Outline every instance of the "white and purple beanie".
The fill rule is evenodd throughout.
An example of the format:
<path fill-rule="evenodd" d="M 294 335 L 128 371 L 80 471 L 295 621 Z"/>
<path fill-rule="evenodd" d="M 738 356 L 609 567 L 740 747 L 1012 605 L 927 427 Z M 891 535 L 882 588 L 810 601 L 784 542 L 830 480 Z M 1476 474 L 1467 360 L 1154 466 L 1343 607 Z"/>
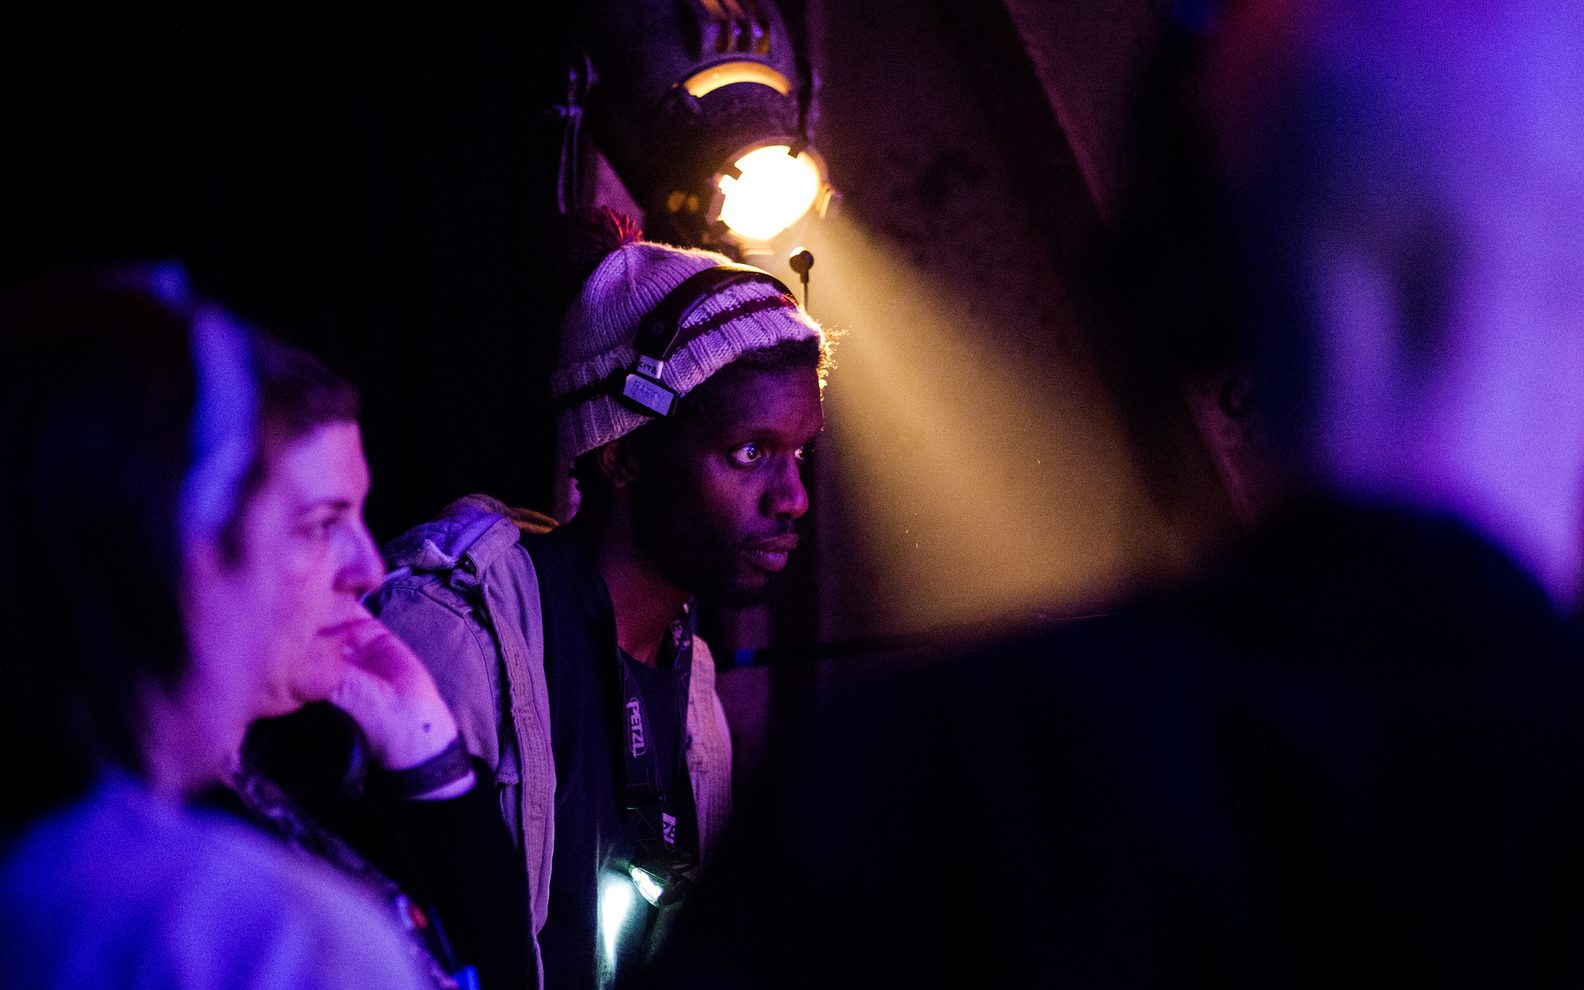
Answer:
<path fill-rule="evenodd" d="M 558 451 L 563 464 L 636 430 L 651 419 L 620 402 L 615 389 L 600 387 L 636 364 L 635 342 L 640 321 L 657 307 L 665 297 L 695 273 L 733 261 L 722 254 L 631 239 L 612 249 L 589 275 L 562 322 L 559 361 L 549 384 L 558 409 L 556 418 Z M 823 331 L 792 298 L 767 282 L 752 280 L 728 284 L 693 308 L 682 328 L 683 342 L 666 361 L 662 381 L 680 397 L 744 354 L 789 341 L 823 338 Z"/>

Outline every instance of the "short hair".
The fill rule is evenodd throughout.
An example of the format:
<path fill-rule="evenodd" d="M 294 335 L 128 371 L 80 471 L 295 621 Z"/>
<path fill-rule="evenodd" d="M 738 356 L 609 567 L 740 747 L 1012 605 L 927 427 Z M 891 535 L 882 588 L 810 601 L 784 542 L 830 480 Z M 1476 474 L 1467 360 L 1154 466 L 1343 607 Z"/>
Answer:
<path fill-rule="evenodd" d="M 301 438 L 322 425 L 338 422 L 357 422 L 360 411 L 360 398 L 356 389 L 347 381 L 333 372 L 313 354 L 264 334 L 257 334 L 254 346 L 255 363 L 260 393 L 260 418 L 265 433 L 274 432 L 278 439 L 289 441 Z"/>
<path fill-rule="evenodd" d="M 0 694 L 0 736 L 11 793 L 0 826 L 10 827 L 78 793 L 106 763 L 143 772 L 141 700 L 150 686 L 173 687 L 187 669 L 188 651 L 179 598 L 182 563 L 180 496 L 191 459 L 196 385 L 190 321 L 151 290 L 112 280 L 79 276 L 40 283 L 0 302 L 0 559 L 0 617 L 13 642 L 3 655 L 8 688 Z"/>
<path fill-rule="evenodd" d="M 304 437 L 322 425 L 339 422 L 357 422 L 360 411 L 360 395 L 354 386 L 333 372 L 313 354 L 259 331 L 252 331 L 252 355 L 259 396 L 258 414 L 262 443 L 257 446 L 243 479 L 239 496 L 232 515 L 220 532 L 220 547 L 227 560 L 235 563 L 241 556 L 241 523 L 246 507 L 268 477 L 272 449 Z"/>

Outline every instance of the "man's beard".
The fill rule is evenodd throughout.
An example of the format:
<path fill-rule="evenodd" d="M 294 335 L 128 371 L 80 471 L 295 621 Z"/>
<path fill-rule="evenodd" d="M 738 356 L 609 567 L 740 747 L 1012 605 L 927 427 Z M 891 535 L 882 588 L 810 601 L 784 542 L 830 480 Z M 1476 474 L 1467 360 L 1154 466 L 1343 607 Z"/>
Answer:
<path fill-rule="evenodd" d="M 715 520 L 693 508 L 697 504 L 679 492 L 658 485 L 641 492 L 637 502 L 636 542 L 638 551 L 647 564 L 668 582 L 711 604 L 734 608 L 748 607 L 764 601 L 768 595 L 771 575 L 748 568 L 737 534 L 722 532 Z"/>

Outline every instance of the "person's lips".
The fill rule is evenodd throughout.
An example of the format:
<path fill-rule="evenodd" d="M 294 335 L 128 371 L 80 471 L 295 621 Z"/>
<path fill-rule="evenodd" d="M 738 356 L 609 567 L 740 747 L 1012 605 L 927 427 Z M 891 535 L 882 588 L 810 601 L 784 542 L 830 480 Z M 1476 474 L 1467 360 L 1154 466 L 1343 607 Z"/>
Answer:
<path fill-rule="evenodd" d="M 755 567 L 768 572 L 779 572 L 786 567 L 790 553 L 798 546 L 798 539 L 794 534 L 761 541 L 751 544 L 747 547 L 746 554 Z"/>

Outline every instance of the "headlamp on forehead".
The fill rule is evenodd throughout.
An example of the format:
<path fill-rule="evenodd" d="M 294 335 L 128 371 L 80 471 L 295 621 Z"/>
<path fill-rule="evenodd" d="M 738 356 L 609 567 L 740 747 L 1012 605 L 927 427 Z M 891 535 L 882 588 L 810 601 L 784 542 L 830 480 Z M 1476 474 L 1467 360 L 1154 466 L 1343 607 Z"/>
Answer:
<path fill-rule="evenodd" d="M 635 346 L 637 357 L 634 365 L 622 381 L 620 396 L 628 406 L 645 415 L 663 417 L 671 413 L 679 395 L 662 380 L 666 364 L 674 352 L 694 338 L 684 327 L 703 303 L 728 287 L 751 282 L 762 283 L 788 298 L 788 305 L 795 305 L 791 292 L 780 280 L 761 270 L 747 266 L 723 264 L 695 273 L 666 295 L 656 307 L 640 321 Z"/>
<path fill-rule="evenodd" d="M 654 416 L 661 417 L 668 416 L 678 396 L 676 392 L 662 383 L 662 377 L 665 364 L 663 360 L 646 355 L 639 355 L 636 366 L 625 378 L 621 397 L 630 404 Z"/>

